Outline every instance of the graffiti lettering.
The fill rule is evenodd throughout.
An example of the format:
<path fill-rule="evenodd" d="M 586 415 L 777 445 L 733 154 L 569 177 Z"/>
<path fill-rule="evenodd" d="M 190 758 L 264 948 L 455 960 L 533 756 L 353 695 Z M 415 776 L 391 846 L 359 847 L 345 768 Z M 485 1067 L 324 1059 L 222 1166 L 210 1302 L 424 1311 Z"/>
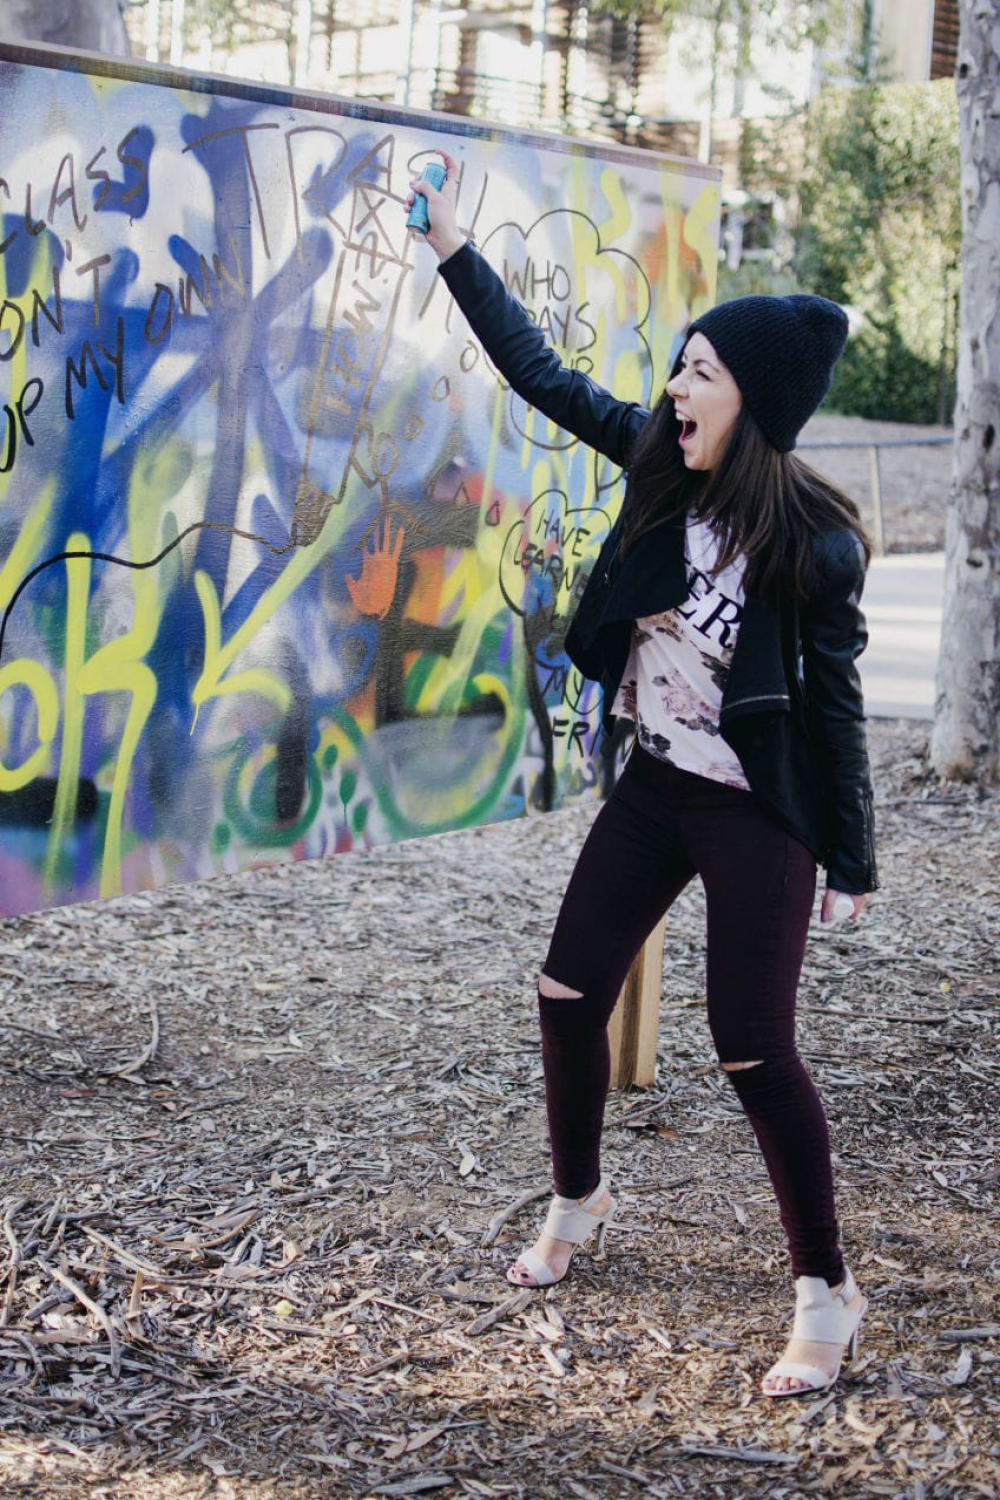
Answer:
<path fill-rule="evenodd" d="M 366 421 L 368 407 L 387 352 L 408 266 L 396 256 L 395 248 L 383 226 L 375 189 L 365 184 L 356 185 L 351 221 L 353 235 L 339 258 L 320 368 L 313 388 L 305 460 L 298 487 L 293 535 L 300 546 L 316 539 L 332 506 L 343 503 L 350 472 L 358 472 L 369 485 L 372 481 L 357 457 L 357 443 L 367 432 L 371 454 L 373 445 L 371 424 Z M 336 433 L 340 416 L 354 420 L 354 435 L 339 485 L 329 488 L 313 479 L 308 472 L 314 437 Z M 392 454 L 391 467 L 372 453 L 375 476 L 384 482 L 395 468 L 399 453 L 393 440 L 384 434 L 375 445 L 381 453 Z M 353 274 L 347 291 L 342 291 L 342 281 L 353 256 Z M 355 237 L 358 230 L 364 231 L 361 241 Z"/>
<path fill-rule="evenodd" d="M 540 682 L 540 688 L 543 696 L 547 701 L 553 696 L 561 700 L 565 694 L 568 676 L 567 669 L 560 664 L 549 665 Z"/>
<path fill-rule="evenodd" d="M 24 385 L 13 407 L 6 403 L 3 408 L 6 421 L 4 456 L 0 466 L 0 474 L 7 474 L 14 468 L 20 443 L 34 447 L 34 440 L 27 419 L 36 409 L 45 390 L 41 378 L 32 377 Z"/>
<path fill-rule="evenodd" d="M 247 125 L 238 125 L 199 137 L 184 148 L 185 152 L 198 151 L 214 145 L 225 145 L 234 138 L 241 142 L 248 182 L 257 212 L 257 221 L 266 258 L 271 258 L 267 219 L 265 213 L 261 187 L 259 182 L 251 149 L 251 137 L 257 132 L 280 129 L 275 122 L 260 122 Z"/>
<path fill-rule="evenodd" d="M 18 231 L 15 229 L 0 242 L 0 255 L 5 254 L 9 247 L 13 243 L 17 236 Z M 0 178 L 0 188 L 9 200 L 11 195 L 9 186 L 5 179 Z"/>
<path fill-rule="evenodd" d="M 536 323 L 551 341 L 564 347 L 568 352 L 580 355 L 597 343 L 597 329 L 588 317 L 589 302 L 585 301 L 575 306 L 570 305 L 573 287 L 571 276 L 564 266 L 546 260 L 542 268 L 530 256 L 521 269 L 504 261 L 504 278 L 509 290 L 523 302 Z"/>
<path fill-rule="evenodd" d="M 90 274 L 92 278 L 93 324 L 94 328 L 100 327 L 101 315 L 101 272 L 103 267 L 111 264 L 112 257 L 106 253 L 97 256 L 77 268 L 76 275 L 80 277 Z"/>
<path fill-rule="evenodd" d="M 52 189 L 46 218 L 49 225 L 54 225 L 57 209 L 69 202 L 74 223 L 78 232 L 82 233 L 86 226 L 88 215 L 81 216 L 77 202 L 73 154 L 66 154 L 60 162 Z M 65 174 L 66 186 L 61 186 Z"/>
<path fill-rule="evenodd" d="M 31 61 L 0 43 L 0 729 L 0 842 L 0 915 L 244 867 L 270 857 L 307 857 L 467 825 L 592 795 L 606 783 L 598 689 L 567 666 L 564 630 L 613 514 L 620 475 L 508 390 L 451 300 L 431 256 L 403 227 L 409 177 L 443 145 L 460 164 L 460 189 L 481 246 L 564 361 L 647 406 L 680 321 L 710 305 L 718 190 L 703 174 L 637 151 L 606 160 L 603 146 L 566 152 L 477 123 L 461 134 L 401 111 L 212 80 L 189 91 L 153 67 L 102 60 L 97 74 Z M 670 262 L 670 296 L 653 308 L 648 273 Z M 604 217 L 607 172 L 615 176 L 614 220 Z M 642 205 L 670 203 L 669 227 Z M 667 255 L 690 226 L 689 254 Z M 728 626 L 726 611 L 705 621 L 714 633 Z"/>
<path fill-rule="evenodd" d="M 569 510 L 563 491 L 546 491 L 535 499 L 526 518 L 519 518 L 510 529 L 505 540 L 500 569 L 501 588 L 510 607 L 524 616 L 542 613 L 551 626 L 558 617 L 568 614 L 570 604 L 577 597 L 581 578 L 588 568 L 596 532 L 596 526 L 582 523 L 575 512 Z M 520 588 L 514 582 L 517 571 L 521 576 Z"/>
<path fill-rule="evenodd" d="M 362 388 L 368 371 L 364 336 L 374 331 L 375 325 L 367 314 L 379 312 L 381 304 L 355 279 L 352 285 L 353 296 L 340 313 L 348 328 L 339 334 L 327 366 L 327 374 L 334 377 L 333 382 L 328 382 L 322 392 L 325 409 L 350 414 L 352 410 L 351 397 Z"/>
<path fill-rule="evenodd" d="M 535 529 L 536 534 L 554 542 L 559 548 L 577 558 L 586 555 L 588 550 L 586 544 L 591 535 L 590 530 L 580 525 L 569 526 L 558 516 L 553 516 L 544 511 L 538 518 Z"/>
<path fill-rule="evenodd" d="M 202 309 L 209 310 L 213 302 L 208 263 L 203 254 L 198 258 L 201 273 L 200 284 L 196 283 L 194 275 L 190 273 L 180 278 L 178 285 L 178 298 L 183 316 L 191 317 L 193 298 L 197 297 Z"/>
<path fill-rule="evenodd" d="M 25 190 L 24 227 L 29 236 L 36 238 L 44 232 L 47 226 L 44 220 L 37 220 L 33 218 L 32 209 L 32 184 L 28 183 Z"/>
<path fill-rule="evenodd" d="M 10 340 L 6 348 L 0 348 L 0 360 L 11 360 L 21 347 L 27 322 L 26 317 L 19 304 L 7 298 L 0 308 L 0 336 L 5 336 Z"/>
<path fill-rule="evenodd" d="M 347 143 L 341 133 L 326 126 L 311 125 L 293 128 L 286 133 L 285 140 L 289 175 L 292 187 L 292 199 L 298 256 L 304 258 L 304 247 L 302 221 L 302 204 L 316 211 L 344 237 L 344 231 L 326 203 L 323 195 L 326 188 L 334 180 L 347 152 Z M 309 185 L 304 189 L 300 187 L 296 155 L 301 153 L 305 159 L 306 148 L 315 146 L 317 135 L 331 138 L 336 147 L 333 161 L 320 166 L 310 159 L 306 168 L 312 173 Z"/>
<path fill-rule="evenodd" d="M 128 694 L 128 705 L 115 756 L 101 873 L 100 895 L 120 893 L 123 822 L 134 761 L 142 735 L 156 700 L 158 688 L 155 674 L 143 659 L 155 637 L 159 617 L 155 609 L 138 610 L 131 630 L 87 655 L 87 624 L 91 583 L 90 538 L 80 533 L 69 538 L 69 550 L 76 555 L 66 563 L 67 595 L 62 737 L 59 774 L 46 867 L 47 880 L 55 879 L 61 843 L 71 831 L 76 818 L 83 753 L 85 706 L 88 699 L 115 693 Z"/>
<path fill-rule="evenodd" d="M 171 288 L 157 281 L 153 300 L 145 318 L 144 333 L 147 343 L 157 344 L 166 338 L 170 333 L 173 320 L 174 306 L 174 297 Z"/>
<path fill-rule="evenodd" d="M 587 734 L 592 732 L 592 726 L 584 719 L 571 720 L 556 715 L 552 722 L 553 734 L 556 739 L 567 739 L 582 757 L 588 752 L 585 743 Z"/>
<path fill-rule="evenodd" d="M 572 284 L 569 274 L 563 266 L 547 261 L 544 270 L 540 270 L 533 259 L 529 258 L 521 271 L 509 265 L 505 259 L 503 274 L 508 288 L 523 302 L 535 301 L 540 287 L 548 297 L 556 301 L 567 301 L 571 294 Z"/>
<path fill-rule="evenodd" d="M 276 706 L 284 714 L 291 704 L 291 693 L 283 681 L 267 670 L 251 668 L 227 678 L 228 669 L 253 637 L 246 629 L 237 633 L 233 640 L 224 644 L 222 638 L 222 614 L 212 582 L 205 573 L 198 572 L 195 582 L 203 613 L 205 630 L 204 667 L 191 693 L 196 722 L 200 706 L 218 696 L 249 692 L 259 694 Z"/>
<path fill-rule="evenodd" d="M 631 365 L 640 378 L 639 387 L 632 391 L 633 398 L 651 405 L 652 365 L 643 355 L 649 348 L 645 330 L 650 308 L 649 287 L 641 267 L 622 247 L 603 244 L 598 226 L 586 213 L 566 213 L 567 254 L 553 255 L 553 215 L 545 214 L 524 230 L 506 234 L 496 250 L 502 257 L 504 281 L 558 351 L 564 363 L 588 376 L 597 373 L 601 344 L 609 337 L 608 318 L 612 309 L 617 323 L 624 286 L 634 286 L 639 293 L 629 333 L 636 356 Z M 516 429 L 539 450 L 551 453 L 570 451 L 577 442 L 512 394 L 508 408 Z M 487 236 L 482 247 L 488 252 L 493 236 Z"/>
<path fill-rule="evenodd" d="M 60 710 L 58 689 L 50 674 L 39 664 L 28 660 L 20 660 L 0 667 L 0 699 L 19 686 L 27 690 L 32 699 L 37 727 L 37 746 L 18 767 L 9 767 L 0 761 L 0 792 L 15 792 L 28 785 L 46 770 L 58 727 Z"/>
<path fill-rule="evenodd" d="M 30 318 L 32 343 L 36 349 L 41 346 L 40 314 L 58 334 L 64 333 L 64 318 L 59 265 L 53 264 L 51 268 L 52 294 L 55 306 L 51 311 L 38 289 L 30 287 L 31 305 Z M 19 301 L 7 297 L 0 308 L 0 341 L 5 334 L 9 341 L 5 348 L 0 342 L 0 361 L 7 362 L 20 352 L 28 324 L 28 315 Z"/>
<path fill-rule="evenodd" d="M 95 190 L 93 204 L 95 211 L 100 211 L 107 203 L 108 208 L 132 206 L 134 212 L 144 209 L 149 186 L 150 157 L 153 144 L 152 132 L 144 127 L 134 127 L 116 146 L 116 158 L 126 171 L 121 182 L 114 181 L 105 169 L 97 168 L 97 164 L 106 153 L 107 148 L 103 144 L 86 165 L 86 178 L 101 185 Z M 134 145 L 136 149 L 128 150 Z"/>
<path fill-rule="evenodd" d="M 98 351 L 114 371 L 114 393 L 119 405 L 125 404 L 124 366 L 125 349 L 124 332 L 124 319 L 120 316 L 116 321 L 116 336 L 115 347 L 110 351 L 102 341 L 96 341 L 96 352 L 89 340 L 83 343 L 77 361 L 71 355 L 66 358 L 65 392 L 65 409 L 67 417 L 71 420 L 77 416 L 74 386 L 83 392 L 88 386 L 88 368 L 92 371 L 101 390 L 106 392 L 113 388 L 97 357 Z"/>
<path fill-rule="evenodd" d="M 179 275 L 176 299 L 172 288 L 161 282 L 156 283 L 154 294 L 144 321 L 144 335 L 148 344 L 155 345 L 167 338 L 172 331 L 177 307 L 184 318 L 197 317 L 199 307 L 204 313 L 220 302 L 231 292 L 238 298 L 246 299 L 250 289 L 239 246 L 231 233 L 227 238 L 232 268 L 226 265 L 219 251 L 212 253 L 210 268 L 206 255 L 202 254 L 197 258 L 198 276 L 193 272 Z"/>
<path fill-rule="evenodd" d="M 539 576 L 551 578 L 557 588 L 562 583 L 565 575 L 565 566 L 562 554 L 557 552 L 551 552 L 544 546 L 538 546 L 522 539 L 516 545 L 513 558 L 515 566 L 519 566 L 526 574 L 532 571 L 537 572 Z"/>
<path fill-rule="evenodd" d="M 51 312 L 37 289 L 32 288 L 32 342 L 36 348 L 40 347 L 39 314 L 43 315 L 56 334 L 63 335 L 65 326 L 63 312 L 60 270 L 58 264 L 53 264 L 51 269 L 52 285 L 52 293 L 55 305 Z"/>
<path fill-rule="evenodd" d="M 108 150 L 104 144 L 86 160 L 82 176 L 85 181 L 97 184 L 93 192 L 94 211 L 130 204 L 135 205 L 148 192 L 150 157 L 153 145 L 152 133 L 144 127 L 132 127 L 114 148 L 117 159 L 126 170 L 122 183 L 116 183 L 108 172 L 96 165 Z M 36 238 L 48 228 L 56 228 L 56 218 L 66 219 L 62 212 L 67 206 L 75 233 L 84 234 L 91 216 L 82 207 L 78 185 L 80 174 L 78 163 L 86 153 L 65 152 L 55 169 L 44 218 L 34 218 L 33 202 L 45 199 L 35 183 L 27 182 L 24 187 L 24 206 L 21 225 L 13 229 L 0 243 L 0 255 L 5 254 L 23 231 L 31 238 Z M 0 188 L 9 201 L 12 197 L 9 183 L 0 177 Z"/>
<path fill-rule="evenodd" d="M 538 325 L 551 341 L 570 348 L 572 341 L 571 329 L 574 322 L 579 323 L 589 334 L 588 343 L 578 346 L 578 353 L 590 347 L 596 342 L 596 329 L 584 316 L 588 305 L 584 304 L 573 311 L 568 308 L 564 311 L 545 305 L 533 311 L 532 315 Z"/>

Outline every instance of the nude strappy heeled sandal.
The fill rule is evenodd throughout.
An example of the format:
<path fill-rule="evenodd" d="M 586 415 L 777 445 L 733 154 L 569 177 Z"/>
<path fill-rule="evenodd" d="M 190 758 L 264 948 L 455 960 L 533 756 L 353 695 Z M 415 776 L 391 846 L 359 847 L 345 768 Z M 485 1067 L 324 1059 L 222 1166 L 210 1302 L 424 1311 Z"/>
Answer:
<path fill-rule="evenodd" d="M 557 1276 L 544 1260 L 532 1249 L 523 1250 L 507 1273 L 507 1280 L 517 1286 L 529 1288 L 532 1284 L 514 1276 L 516 1266 L 522 1266 L 532 1278 L 534 1286 L 545 1287 L 560 1283 L 565 1277 L 577 1249 L 596 1231 L 598 1235 L 596 1249 L 600 1253 L 616 1207 L 616 1200 L 609 1195 L 608 1207 L 600 1217 L 589 1210 L 609 1188 L 603 1176 L 592 1194 L 582 1204 L 571 1198 L 555 1195 L 552 1200 L 541 1232 L 560 1240 L 570 1242 L 574 1247 L 565 1271 Z"/>
<path fill-rule="evenodd" d="M 856 1354 L 860 1322 L 869 1305 L 865 1298 L 855 1310 L 847 1306 L 858 1291 L 852 1273 L 845 1268 L 845 1280 L 837 1292 L 833 1292 L 824 1279 L 805 1276 L 796 1279 L 796 1309 L 792 1333 L 792 1339 L 843 1346 L 843 1356 L 832 1376 L 818 1367 L 786 1359 L 779 1360 L 767 1373 L 762 1384 L 763 1393 L 770 1398 L 779 1398 L 810 1395 L 827 1390 L 835 1384 L 843 1364 L 849 1364 Z M 769 1390 L 766 1383 L 776 1377 L 785 1377 L 801 1383 L 788 1390 Z"/>

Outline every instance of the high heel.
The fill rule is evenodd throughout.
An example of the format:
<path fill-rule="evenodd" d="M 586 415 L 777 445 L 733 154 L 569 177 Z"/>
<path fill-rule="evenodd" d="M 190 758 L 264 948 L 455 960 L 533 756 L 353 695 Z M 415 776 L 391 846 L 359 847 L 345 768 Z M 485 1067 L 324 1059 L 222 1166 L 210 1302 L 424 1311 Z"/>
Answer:
<path fill-rule="evenodd" d="M 796 1279 L 796 1309 L 791 1339 L 843 1346 L 843 1355 L 832 1375 L 818 1367 L 786 1359 L 779 1360 L 768 1372 L 762 1383 L 763 1393 L 771 1399 L 815 1394 L 831 1388 L 839 1377 L 841 1366 L 850 1363 L 856 1355 L 860 1324 L 869 1304 L 864 1297 L 856 1309 L 848 1306 L 859 1290 L 850 1271 L 845 1268 L 845 1281 L 835 1293 L 822 1278 L 804 1276 Z M 801 1382 L 791 1389 L 768 1390 L 768 1381 L 782 1377 Z"/>
<path fill-rule="evenodd" d="M 565 1278 L 577 1249 L 596 1231 L 598 1235 L 596 1249 L 600 1253 L 616 1207 L 616 1200 L 609 1195 L 608 1207 L 600 1217 L 589 1210 L 609 1188 L 603 1176 L 592 1194 L 581 1203 L 575 1199 L 555 1195 L 552 1200 L 541 1233 L 571 1243 L 573 1247 L 565 1270 L 558 1276 L 533 1248 L 522 1251 L 517 1260 L 507 1271 L 507 1280 L 514 1285 L 525 1287 L 545 1287 L 557 1284 Z M 514 1275 L 517 1266 L 522 1266 L 533 1281 L 527 1282 Z"/>

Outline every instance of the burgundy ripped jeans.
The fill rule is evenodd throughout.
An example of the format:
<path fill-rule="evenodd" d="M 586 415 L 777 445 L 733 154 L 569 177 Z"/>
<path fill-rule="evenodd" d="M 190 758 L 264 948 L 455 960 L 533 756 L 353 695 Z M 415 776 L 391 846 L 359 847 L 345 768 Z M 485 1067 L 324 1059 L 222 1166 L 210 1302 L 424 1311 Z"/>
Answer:
<path fill-rule="evenodd" d="M 811 854 L 761 810 L 752 794 L 674 768 L 635 747 L 616 786 L 592 826 L 566 891 L 542 972 L 580 994 L 580 998 L 539 998 L 546 1097 L 556 1192 L 577 1199 L 591 1192 L 600 1178 L 600 1141 L 611 1068 L 606 1026 L 632 962 L 657 922 L 692 878 L 698 875 L 706 891 L 708 1020 L 720 1063 L 758 1063 L 727 1073 L 756 1136 L 776 1194 L 795 1276 L 820 1276 L 835 1286 L 844 1276 L 834 1204 L 828 1130 L 821 1101 L 794 1045 L 796 993 L 815 892 L 816 864 Z"/>

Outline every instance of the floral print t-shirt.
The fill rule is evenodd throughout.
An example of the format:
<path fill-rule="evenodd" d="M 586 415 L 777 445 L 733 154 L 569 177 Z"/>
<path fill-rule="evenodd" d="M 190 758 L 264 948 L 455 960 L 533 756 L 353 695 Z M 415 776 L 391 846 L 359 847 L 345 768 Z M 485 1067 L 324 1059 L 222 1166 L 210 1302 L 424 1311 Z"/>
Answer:
<path fill-rule="evenodd" d="M 638 742 L 647 752 L 686 771 L 741 789 L 749 787 L 736 754 L 720 736 L 719 723 L 722 698 L 743 610 L 742 567 L 735 565 L 714 573 L 718 549 L 715 536 L 706 523 L 688 519 L 685 544 L 688 596 L 684 603 L 669 611 L 634 621 L 629 658 L 614 702 L 613 713 L 635 721 Z"/>

